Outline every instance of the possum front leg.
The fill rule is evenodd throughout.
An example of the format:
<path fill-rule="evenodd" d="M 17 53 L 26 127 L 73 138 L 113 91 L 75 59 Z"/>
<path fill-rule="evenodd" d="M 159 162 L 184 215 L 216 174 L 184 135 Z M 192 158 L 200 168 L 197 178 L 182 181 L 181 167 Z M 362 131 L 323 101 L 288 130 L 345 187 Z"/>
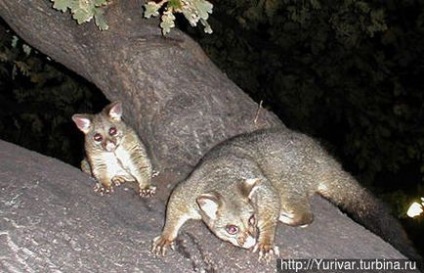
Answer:
<path fill-rule="evenodd" d="M 279 216 L 280 214 L 280 197 L 276 190 L 267 179 L 263 184 L 258 186 L 253 193 L 249 196 L 256 209 L 257 225 L 259 232 L 259 238 L 252 252 L 259 252 L 259 261 L 264 260 L 268 262 L 274 255 L 279 256 L 279 251 L 278 247 L 274 245 L 275 234 Z"/>
<path fill-rule="evenodd" d="M 141 141 L 136 137 L 136 133 L 132 132 L 134 133 L 127 136 L 126 141 L 130 143 L 136 143 L 131 147 L 127 147 L 127 150 L 122 148 L 116 150 L 115 154 L 116 154 L 118 161 L 122 167 L 124 169 L 133 176 L 138 184 L 139 189 L 138 192 L 141 197 L 149 197 L 153 196 L 156 192 L 156 186 L 152 184 L 152 166 L 144 147 Z"/>
<path fill-rule="evenodd" d="M 164 256 L 169 248 L 174 249 L 174 242 L 178 234 L 179 230 L 186 221 L 190 219 L 201 219 L 200 214 L 196 213 L 192 208 L 192 204 L 185 203 L 186 201 L 175 196 L 179 194 L 172 194 L 167 206 L 165 224 L 161 235 L 154 238 L 151 252 L 152 251 L 156 256 L 160 255 Z"/>
<path fill-rule="evenodd" d="M 81 162 L 81 170 L 85 173 L 90 175 L 91 177 L 92 175 L 92 173 L 90 165 L 86 158 L 84 158 Z"/>

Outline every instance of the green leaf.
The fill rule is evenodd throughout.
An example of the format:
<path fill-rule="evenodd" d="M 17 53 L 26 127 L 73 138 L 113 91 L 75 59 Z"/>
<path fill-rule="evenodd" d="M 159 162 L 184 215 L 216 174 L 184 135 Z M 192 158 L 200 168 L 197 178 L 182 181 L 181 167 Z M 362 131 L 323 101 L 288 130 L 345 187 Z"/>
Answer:
<path fill-rule="evenodd" d="M 204 30 L 205 33 L 212 34 L 213 32 L 213 31 L 209 24 L 206 20 L 200 19 L 200 21 L 203 25 L 205 27 Z"/>
<path fill-rule="evenodd" d="M 192 0 L 192 4 L 194 8 L 195 8 L 197 12 L 199 17 L 202 19 L 207 20 L 209 15 L 210 14 L 212 13 L 213 5 L 210 3 L 204 0 Z"/>
<path fill-rule="evenodd" d="M 107 5 L 108 4 L 107 2 L 109 1 L 105 0 L 94 0 L 94 5 L 98 7 L 101 6 Z"/>
<path fill-rule="evenodd" d="M 95 11 L 94 20 L 95 18 L 95 23 L 101 31 L 102 30 L 107 30 L 109 27 L 103 15 L 104 13 L 103 9 L 97 8 Z"/>
<path fill-rule="evenodd" d="M 78 24 L 82 24 L 82 23 L 90 21 L 93 17 L 94 15 L 93 13 L 82 9 L 78 9 L 73 11 L 73 18 L 78 21 L 77 22 Z"/>
<path fill-rule="evenodd" d="M 19 40 L 19 38 L 17 36 L 13 35 L 11 43 L 11 46 L 14 48 L 16 48 L 17 44 Z"/>
<path fill-rule="evenodd" d="M 76 6 L 72 9 L 73 17 L 77 22 L 79 24 L 90 21 L 94 16 L 95 10 L 96 8 L 90 3 L 81 4 L 81 2 L 80 1 L 80 5 Z"/>
<path fill-rule="evenodd" d="M 159 10 L 161 6 L 161 5 L 158 4 L 154 2 L 148 2 L 148 3 L 144 5 L 145 10 L 144 15 L 145 18 L 155 17 L 159 15 Z"/>
<path fill-rule="evenodd" d="M 181 9 L 183 5 L 180 0 L 169 0 L 168 4 L 168 8 L 172 9 L 177 10 Z"/>
<path fill-rule="evenodd" d="M 162 29 L 163 35 L 165 35 L 170 32 L 170 29 L 174 27 L 175 27 L 175 22 L 174 24 L 175 16 L 170 12 L 166 12 L 161 16 L 162 21 L 160 25 L 160 26 Z"/>
<path fill-rule="evenodd" d="M 29 56 L 32 50 L 32 49 L 29 45 L 25 44 L 23 44 L 22 47 L 24 53 L 28 56 Z"/>
<path fill-rule="evenodd" d="M 68 8 L 70 8 L 72 0 L 52 0 L 50 1 L 54 2 L 53 8 L 60 11 L 65 12 L 66 12 Z"/>
<path fill-rule="evenodd" d="M 76 22 L 79 24 L 90 21 L 93 17 L 95 8 L 94 3 L 93 1 L 74 0 L 70 6 L 71 11 L 73 15 L 73 18 L 78 21 Z"/>

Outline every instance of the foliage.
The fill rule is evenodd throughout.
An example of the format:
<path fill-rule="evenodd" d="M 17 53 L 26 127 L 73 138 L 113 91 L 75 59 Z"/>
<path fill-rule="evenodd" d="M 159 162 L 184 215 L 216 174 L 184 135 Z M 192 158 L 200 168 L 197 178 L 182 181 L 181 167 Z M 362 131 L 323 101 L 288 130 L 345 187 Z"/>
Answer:
<path fill-rule="evenodd" d="M 360 179 L 371 186 L 382 186 L 389 190 L 396 183 L 413 188 L 420 183 L 424 169 L 424 129 L 423 125 L 424 79 L 424 3 L 419 1 L 358 1 L 354 0 L 330 1 L 313 0 L 295 1 L 263 0 L 259 1 L 227 0 L 221 2 L 210 19 L 215 35 L 205 36 L 188 29 L 199 41 L 210 56 L 230 77 L 257 100 L 264 100 L 264 105 L 273 108 L 289 127 L 303 131 L 323 139 Z M 397 180 L 406 174 L 406 180 Z"/>
<path fill-rule="evenodd" d="M 85 85 L 79 83 L 74 79 L 78 77 L 63 74 L 57 65 L 27 45 L 8 31 L 2 35 L 0 42 L 0 104 L 2 111 L 0 111 L 0 138 L 57 158 L 76 165 L 83 156 L 82 137 L 76 129 L 71 119 L 72 114 L 80 110 L 89 111 L 92 107 L 92 91 Z"/>
<path fill-rule="evenodd" d="M 94 17 L 95 22 L 99 29 L 103 30 L 107 30 L 108 26 L 103 16 L 103 7 L 109 4 L 109 0 L 50 0 L 55 3 L 53 4 L 53 8 L 63 12 L 67 12 L 68 8 L 70 10 L 74 19 L 80 24 L 91 21 Z"/>
<path fill-rule="evenodd" d="M 144 14 L 145 18 L 149 18 L 152 16 L 158 16 L 162 7 L 166 5 L 162 13 L 160 26 L 164 35 L 170 32 L 171 28 L 175 27 L 175 18 L 174 13 L 182 13 L 193 28 L 200 21 L 204 28 L 204 33 L 212 33 L 212 30 L 207 20 L 209 16 L 212 12 L 213 5 L 209 2 L 205 0 L 163 0 L 158 3 L 154 1 L 150 1 L 144 5 L 145 9 L 145 13 Z"/>
<path fill-rule="evenodd" d="M 163 35 L 169 33 L 172 28 L 175 27 L 175 13 L 182 13 L 187 20 L 192 26 L 196 26 L 199 21 L 204 27 L 204 31 L 207 33 L 212 33 L 212 30 L 207 20 L 212 11 L 213 5 L 206 0 L 162 0 L 160 1 L 149 1 L 144 6 L 145 10 L 144 15 L 145 18 L 155 17 L 161 15 L 161 21 L 160 25 Z M 111 0 L 49 0 L 54 3 L 53 8 L 62 12 L 67 12 L 69 8 L 73 18 L 79 24 L 85 23 L 91 21 L 94 17 L 96 26 L 101 30 L 107 30 L 109 27 L 103 15 L 104 13 L 104 8 L 112 2 Z"/>

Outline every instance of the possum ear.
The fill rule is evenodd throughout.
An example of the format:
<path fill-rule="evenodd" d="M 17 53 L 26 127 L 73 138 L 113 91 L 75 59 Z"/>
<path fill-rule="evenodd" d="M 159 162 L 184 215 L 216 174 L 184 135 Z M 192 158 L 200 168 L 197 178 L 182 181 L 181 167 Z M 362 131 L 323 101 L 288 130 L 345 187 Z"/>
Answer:
<path fill-rule="evenodd" d="M 249 199 L 251 199 L 251 198 L 254 193 L 258 188 L 260 184 L 261 180 L 260 178 L 248 178 L 247 180 L 246 178 L 240 186 L 240 188 L 242 195 Z"/>
<path fill-rule="evenodd" d="M 72 117 L 72 119 L 80 130 L 85 134 L 86 134 L 89 132 L 91 125 L 91 120 L 89 115 L 81 114 L 74 114 Z"/>
<path fill-rule="evenodd" d="M 123 110 L 122 109 L 122 104 L 119 100 L 108 105 L 106 109 L 108 109 L 107 112 L 108 116 L 114 120 L 118 120 L 117 121 L 121 120 Z"/>
<path fill-rule="evenodd" d="M 214 220 L 217 218 L 217 213 L 219 208 L 221 204 L 221 197 L 218 193 L 212 192 L 213 193 L 209 193 L 203 194 L 198 197 L 197 197 L 196 201 L 200 209 L 209 219 Z"/>

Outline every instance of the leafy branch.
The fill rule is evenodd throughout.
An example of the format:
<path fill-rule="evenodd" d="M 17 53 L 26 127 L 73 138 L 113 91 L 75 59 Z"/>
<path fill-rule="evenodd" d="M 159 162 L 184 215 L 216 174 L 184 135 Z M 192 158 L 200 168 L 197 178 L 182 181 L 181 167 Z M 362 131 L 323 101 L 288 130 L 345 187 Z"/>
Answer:
<path fill-rule="evenodd" d="M 94 17 L 96 26 L 101 30 L 107 30 L 109 26 L 107 24 L 104 18 L 103 14 L 104 12 L 103 7 L 109 4 L 109 0 L 50 0 L 55 3 L 53 4 L 53 8 L 63 12 L 67 12 L 68 8 L 71 11 L 73 19 L 75 19 L 79 25 L 80 24 L 91 21 Z"/>
<path fill-rule="evenodd" d="M 204 31 L 207 33 L 212 33 L 212 30 L 207 20 L 212 12 L 213 5 L 206 0 L 163 0 L 161 1 L 149 1 L 144 6 L 145 10 L 144 15 L 145 18 L 155 17 L 161 15 L 161 21 L 160 25 L 163 35 L 166 35 L 175 25 L 175 13 L 182 13 L 191 26 L 196 26 L 199 21 L 204 27 Z M 54 3 L 53 8 L 66 13 L 69 9 L 73 18 L 80 24 L 91 21 L 94 17 L 96 26 L 101 30 L 107 30 L 109 27 L 103 15 L 104 13 L 104 7 L 110 4 L 111 0 L 49 0 Z"/>
<path fill-rule="evenodd" d="M 209 2 L 205 0 L 163 0 L 158 3 L 151 1 L 144 5 L 145 9 L 144 17 L 149 18 L 153 16 L 159 16 L 160 10 L 165 5 L 164 10 L 161 16 L 161 22 L 160 26 L 162 29 L 162 33 L 165 35 L 170 32 L 171 28 L 175 27 L 175 18 L 174 13 L 182 13 L 186 19 L 187 19 L 191 26 L 196 26 L 199 21 L 204 27 L 205 33 L 212 33 L 212 30 L 210 26 L 207 21 L 208 17 L 212 13 L 213 5 Z"/>

